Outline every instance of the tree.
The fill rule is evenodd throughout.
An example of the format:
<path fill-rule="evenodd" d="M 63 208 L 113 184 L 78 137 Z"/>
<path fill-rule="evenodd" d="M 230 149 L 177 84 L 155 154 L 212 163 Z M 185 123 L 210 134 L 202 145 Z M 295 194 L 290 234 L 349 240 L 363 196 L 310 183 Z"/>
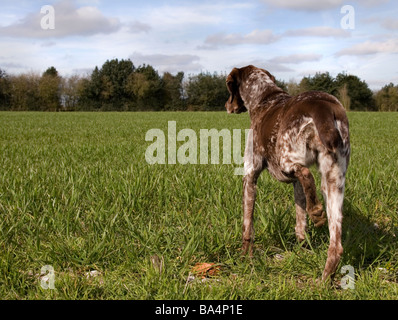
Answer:
<path fill-rule="evenodd" d="M 299 84 L 297 83 L 292 79 L 290 79 L 288 83 L 286 85 L 286 90 L 289 94 L 293 96 L 297 95 L 302 92 L 302 91 Z"/>
<path fill-rule="evenodd" d="M 350 110 L 357 110 L 376 111 L 376 105 L 373 96 L 373 92 L 369 88 L 366 82 L 359 79 L 359 77 L 352 75 L 348 75 L 345 73 L 339 73 L 335 80 L 336 87 L 340 89 L 346 86 L 347 93 L 351 101 L 350 106 Z"/>
<path fill-rule="evenodd" d="M 184 108 L 183 91 L 183 86 L 182 82 L 184 77 L 184 73 L 182 72 L 177 73 L 174 77 L 171 73 L 167 72 L 162 76 L 164 94 L 163 95 L 164 100 L 163 102 L 164 106 L 164 110 L 181 110 Z"/>
<path fill-rule="evenodd" d="M 53 67 L 49 67 L 43 74 L 39 81 L 39 90 L 40 106 L 40 110 L 47 111 L 59 111 L 61 106 L 61 77 L 58 76 L 58 71 Z"/>
<path fill-rule="evenodd" d="M 151 65 L 144 65 L 137 68 L 134 73 L 130 74 L 125 89 L 129 94 L 132 99 L 134 99 L 134 108 L 137 110 L 162 110 L 164 105 L 163 103 L 164 101 L 164 84 L 161 78 L 158 73 Z"/>
<path fill-rule="evenodd" d="M 340 100 L 345 107 L 354 110 L 376 110 L 376 105 L 374 100 L 372 91 L 369 88 L 365 81 L 361 81 L 357 76 L 349 75 L 340 72 L 335 79 L 327 72 L 324 73 L 316 73 L 314 77 L 309 76 L 302 79 L 300 83 L 300 89 L 305 89 L 304 91 L 310 90 L 323 91 L 333 95 L 340 99 Z"/>
<path fill-rule="evenodd" d="M 346 110 L 349 111 L 350 109 L 351 103 L 351 99 L 348 93 L 348 87 L 346 82 L 339 90 L 338 88 L 338 98 Z"/>
<path fill-rule="evenodd" d="M 74 86 L 73 85 L 77 101 L 74 106 L 74 110 L 79 111 L 90 111 L 95 110 L 97 106 L 99 106 L 100 102 L 93 100 L 92 89 L 91 77 L 89 76 L 79 77 L 79 78 Z"/>
<path fill-rule="evenodd" d="M 41 103 L 39 93 L 39 83 L 41 78 L 38 74 L 34 73 L 29 73 L 10 77 L 10 84 L 11 88 L 10 93 L 10 102 L 11 110 L 20 111 L 25 111 L 30 110 L 39 111 L 41 107 Z"/>
<path fill-rule="evenodd" d="M 63 110 L 67 111 L 80 110 L 117 110 L 121 111 L 132 110 L 224 110 L 225 101 L 230 97 L 225 84 L 226 74 L 203 72 L 185 78 L 183 71 L 174 75 L 168 72 L 161 76 L 152 66 L 143 64 L 136 69 L 132 61 L 113 59 L 105 62 L 100 68 L 96 66 L 89 76 L 82 77 L 76 75 L 65 78 L 61 77 L 54 66 L 49 67 L 41 76 L 35 73 L 29 73 L 18 75 L 7 75 L 5 71 L 0 68 L 0 110 L 29 110 L 56 111 Z M 365 82 L 356 76 L 340 73 L 334 78 L 327 72 L 322 73 L 318 72 L 313 76 L 302 77 L 301 82 L 277 80 L 277 85 L 292 95 L 296 95 L 305 91 L 313 90 L 327 92 L 336 96 L 347 110 L 365 110 L 398 111 L 398 86 L 390 83 L 374 94 Z"/>
<path fill-rule="evenodd" d="M 91 75 L 90 80 L 85 87 L 83 92 L 85 104 L 85 108 L 92 109 L 100 109 L 101 107 L 101 99 L 102 83 L 101 74 L 97 66 L 96 66 L 93 71 Z"/>
<path fill-rule="evenodd" d="M 276 78 L 275 82 L 278 87 L 287 92 L 288 90 L 288 85 L 285 81 L 277 79 Z"/>
<path fill-rule="evenodd" d="M 55 67 L 52 66 L 48 68 L 43 74 L 43 76 L 49 76 L 58 77 L 58 72 Z"/>
<path fill-rule="evenodd" d="M 78 75 L 74 75 L 67 78 L 62 78 L 61 83 L 61 104 L 64 111 L 75 111 L 78 107 L 79 103 L 83 102 L 84 98 L 84 91 L 81 89 L 84 89 L 84 83 L 87 79 L 83 78 Z"/>
<path fill-rule="evenodd" d="M 377 108 L 380 111 L 398 111 L 398 85 L 394 86 L 394 85 L 395 84 L 391 83 L 387 85 L 386 85 L 380 90 L 375 94 L 375 100 Z"/>
<path fill-rule="evenodd" d="M 337 88 L 333 78 L 329 73 L 330 72 L 325 72 L 323 73 L 316 73 L 314 77 L 309 76 L 302 79 L 299 85 L 302 89 L 304 91 L 314 90 L 315 91 L 321 91 L 326 92 L 330 94 L 336 94 L 337 92 Z"/>
<path fill-rule="evenodd" d="M 186 84 L 187 106 L 188 110 L 224 110 L 224 106 L 229 96 L 229 93 L 225 84 L 226 76 L 224 75 L 219 75 L 216 73 L 212 74 L 203 72 L 197 75 L 190 75 L 188 81 Z"/>
<path fill-rule="evenodd" d="M 100 99 L 102 103 L 101 109 L 112 110 L 124 110 L 128 99 L 128 95 L 125 89 L 130 75 L 134 72 L 135 68 L 133 64 L 130 60 L 122 60 L 115 59 L 111 60 L 107 60 L 99 71 L 100 83 Z"/>
<path fill-rule="evenodd" d="M 0 110 L 6 110 L 10 109 L 10 81 L 8 76 L 4 70 L 0 69 Z"/>

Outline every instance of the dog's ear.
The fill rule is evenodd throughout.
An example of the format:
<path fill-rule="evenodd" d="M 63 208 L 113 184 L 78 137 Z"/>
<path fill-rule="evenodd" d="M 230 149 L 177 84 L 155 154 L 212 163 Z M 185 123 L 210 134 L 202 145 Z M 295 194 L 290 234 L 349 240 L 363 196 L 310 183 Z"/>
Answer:
<path fill-rule="evenodd" d="M 241 82 L 241 71 L 237 68 L 233 68 L 226 80 L 226 84 L 229 91 L 231 95 L 231 101 L 232 101 L 235 95 L 238 94 L 239 94 L 239 86 Z"/>
<path fill-rule="evenodd" d="M 231 95 L 230 100 L 232 104 L 232 102 L 237 94 L 239 94 L 240 74 L 240 73 L 239 69 L 235 68 L 234 68 L 227 77 L 226 82 L 227 88 Z"/>
<path fill-rule="evenodd" d="M 226 78 L 226 83 L 228 90 L 230 94 L 230 97 L 226 103 L 225 106 L 229 114 L 230 113 L 240 113 L 247 110 L 241 97 L 239 91 L 239 87 L 242 81 L 242 69 L 234 68 Z"/>
<path fill-rule="evenodd" d="M 231 93 L 235 93 L 234 92 L 239 86 L 241 81 L 239 69 L 235 68 L 230 72 L 230 73 L 227 78 L 226 81 L 227 86 Z"/>

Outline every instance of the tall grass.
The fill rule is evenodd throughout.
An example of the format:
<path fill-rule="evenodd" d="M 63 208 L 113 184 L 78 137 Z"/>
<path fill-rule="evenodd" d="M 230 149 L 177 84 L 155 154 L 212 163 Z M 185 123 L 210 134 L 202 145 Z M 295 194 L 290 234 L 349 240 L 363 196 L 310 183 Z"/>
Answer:
<path fill-rule="evenodd" d="M 318 283 L 325 263 L 329 238 L 327 228 L 315 229 L 310 224 L 305 245 L 297 244 L 294 233 L 295 217 L 292 187 L 275 181 L 265 172 L 260 176 L 255 214 L 255 247 L 253 259 L 240 257 L 242 209 L 242 177 L 234 175 L 234 165 L 147 164 L 144 151 L 152 143 L 144 141 L 148 129 L 159 128 L 167 134 L 167 121 L 177 121 L 177 131 L 186 128 L 195 130 L 216 128 L 243 129 L 250 127 L 247 114 L 230 116 L 225 113 L 7 113 L 0 113 L 0 298 L 5 299 L 398 299 L 398 250 L 397 240 L 398 222 L 398 159 L 398 113 L 349 113 L 351 129 L 352 156 L 347 178 L 343 237 L 344 255 L 340 266 L 351 265 L 355 271 L 355 290 L 344 290 L 338 286 L 343 275 L 337 272 L 334 288 Z M 218 263 L 221 271 L 215 277 L 204 280 L 192 276 L 192 266 L 202 262 Z M 43 289 L 40 284 L 43 280 L 40 269 L 50 264 L 55 270 L 55 289 Z M 160 272 L 150 257 L 157 257 L 163 264 Z"/>

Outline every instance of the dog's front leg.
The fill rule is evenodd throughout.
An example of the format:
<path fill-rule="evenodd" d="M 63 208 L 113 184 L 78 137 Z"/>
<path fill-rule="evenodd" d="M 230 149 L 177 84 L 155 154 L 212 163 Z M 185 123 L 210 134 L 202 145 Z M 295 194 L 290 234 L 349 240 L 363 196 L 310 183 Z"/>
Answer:
<path fill-rule="evenodd" d="M 243 189 L 243 231 L 242 240 L 243 244 L 242 249 L 243 254 L 245 254 L 249 251 L 250 256 L 252 256 L 253 250 L 254 233 L 253 222 L 253 215 L 256 196 L 256 190 L 257 180 L 264 167 L 265 162 L 262 156 L 259 155 L 256 151 L 257 149 L 254 145 L 254 136 L 255 134 L 252 129 L 248 133 L 244 157 L 244 168 Z"/>
<path fill-rule="evenodd" d="M 256 185 L 257 179 L 253 171 L 252 172 L 244 176 L 243 181 L 243 235 L 242 239 L 243 243 L 243 247 L 242 248 L 243 254 L 247 254 L 248 250 L 251 257 L 252 256 L 253 250 L 254 233 L 253 224 L 253 216 L 256 194 Z"/>

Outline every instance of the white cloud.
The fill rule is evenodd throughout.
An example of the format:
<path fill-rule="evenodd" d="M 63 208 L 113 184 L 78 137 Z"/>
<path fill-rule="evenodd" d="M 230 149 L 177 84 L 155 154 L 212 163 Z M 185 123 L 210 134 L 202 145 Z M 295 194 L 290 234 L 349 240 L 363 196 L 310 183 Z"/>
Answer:
<path fill-rule="evenodd" d="M 143 32 L 148 33 L 152 28 L 149 24 L 140 22 L 136 20 L 128 24 L 128 31 L 132 33 L 138 33 Z"/>
<path fill-rule="evenodd" d="M 318 54 L 290 54 L 292 55 L 283 56 L 279 56 L 268 60 L 269 63 L 275 63 L 292 64 L 296 64 L 305 62 L 318 61 L 322 58 L 322 55 Z"/>
<path fill-rule="evenodd" d="M 329 37 L 340 38 L 349 37 L 352 35 L 346 30 L 323 26 L 313 27 L 300 29 L 290 30 L 287 31 L 281 35 L 274 34 L 272 30 L 255 30 L 247 34 L 233 33 L 229 34 L 223 33 L 218 33 L 208 36 L 205 40 L 204 45 L 199 46 L 198 49 L 216 49 L 221 46 L 230 46 L 246 44 L 264 45 L 273 43 L 279 40 L 283 37 Z"/>
<path fill-rule="evenodd" d="M 383 22 L 382 20 L 381 25 L 385 28 L 389 30 L 398 30 L 398 20 L 396 19 L 390 18 L 386 18 L 388 19 L 383 19 Z"/>
<path fill-rule="evenodd" d="M 27 68 L 27 66 L 23 64 L 11 62 L 1 62 L 1 66 L 2 68 L 19 69 L 23 69 Z"/>
<path fill-rule="evenodd" d="M 272 7 L 294 10 L 311 11 L 313 12 L 326 10 L 340 7 L 348 3 L 344 0 L 262 0 L 262 2 L 267 4 Z M 353 4 L 370 7 L 374 6 L 378 6 L 384 3 L 389 2 L 389 0 L 356 0 Z"/>
<path fill-rule="evenodd" d="M 260 59 L 254 59 L 252 60 L 244 61 L 236 65 L 242 67 L 248 65 L 252 65 L 265 69 L 275 75 L 274 73 L 291 72 L 295 70 L 291 68 L 286 66 L 281 63 L 273 63 L 268 60 Z"/>
<path fill-rule="evenodd" d="M 55 29 L 42 29 L 41 24 L 41 20 L 46 16 L 39 11 L 28 14 L 18 22 L 11 25 L 0 28 L 0 35 L 13 37 L 34 38 L 60 38 L 70 36 L 88 36 L 101 33 L 106 34 L 113 33 L 120 29 L 121 24 L 118 18 L 110 18 L 103 15 L 98 8 L 91 6 L 87 6 L 78 8 L 70 1 L 62 0 L 54 4 L 54 15 Z"/>
<path fill-rule="evenodd" d="M 302 29 L 289 30 L 284 33 L 285 36 L 304 37 L 335 37 L 333 38 L 350 37 L 350 34 L 351 35 L 349 31 L 343 29 L 335 28 L 324 26 L 319 26 L 317 27 L 304 28 Z"/>
<path fill-rule="evenodd" d="M 287 9 L 297 10 L 312 11 L 317 11 L 329 9 L 338 7 L 342 5 L 344 0 L 293 0 L 295 1 L 287 0 L 263 0 L 261 1 L 273 7 L 277 7 Z"/>
<path fill-rule="evenodd" d="M 186 54 L 176 54 L 172 55 L 162 54 L 143 54 L 138 52 L 134 52 L 134 53 L 128 57 L 131 59 L 135 66 L 144 64 L 148 64 L 154 67 L 161 73 L 168 72 L 173 73 L 181 71 L 187 72 L 188 71 L 198 71 L 202 69 L 202 66 L 198 62 L 200 59 L 200 57 L 196 55 Z"/>
<path fill-rule="evenodd" d="M 295 65 L 307 62 L 318 61 L 323 57 L 319 54 L 290 54 L 292 55 L 279 56 L 269 59 L 256 59 L 240 63 L 241 66 L 247 65 L 251 64 L 265 69 L 270 71 L 272 73 L 292 72 L 295 70 L 288 65 Z"/>
<path fill-rule="evenodd" d="M 147 21 L 152 25 L 164 26 L 168 26 L 200 24 L 213 24 L 218 23 L 222 20 L 222 16 L 215 14 L 216 11 L 214 7 L 206 5 L 198 5 L 194 6 L 190 5 L 184 6 L 172 6 L 168 5 L 166 6 L 156 7 L 152 8 L 150 12 L 148 12 Z"/>
<path fill-rule="evenodd" d="M 39 46 L 44 47 L 51 47 L 56 45 L 57 44 L 53 41 L 46 41 L 44 42 Z"/>
<path fill-rule="evenodd" d="M 382 42 L 370 41 L 366 41 L 362 43 L 356 44 L 348 48 L 343 49 L 337 52 L 335 56 L 343 56 L 347 55 L 354 56 L 370 55 L 380 53 L 398 53 L 398 39 L 390 39 Z"/>
<path fill-rule="evenodd" d="M 377 6 L 379 6 L 390 1 L 391 0 L 357 0 L 358 4 L 361 4 L 368 7 Z"/>
<path fill-rule="evenodd" d="M 204 48 L 219 47 L 217 46 L 228 45 L 254 44 L 269 44 L 275 42 L 279 40 L 279 36 L 273 34 L 272 30 L 255 30 L 247 34 L 241 34 L 235 33 L 231 34 L 219 33 L 206 37 Z"/>
<path fill-rule="evenodd" d="M 252 3 L 233 3 L 214 0 L 209 2 L 205 1 L 204 2 L 196 1 L 186 1 L 184 5 L 169 4 L 167 5 L 151 8 L 151 10 L 147 12 L 146 20 L 152 25 L 165 25 L 169 26 L 184 25 L 213 25 L 225 23 L 226 19 L 233 17 L 234 18 L 245 10 L 255 7 Z"/>

